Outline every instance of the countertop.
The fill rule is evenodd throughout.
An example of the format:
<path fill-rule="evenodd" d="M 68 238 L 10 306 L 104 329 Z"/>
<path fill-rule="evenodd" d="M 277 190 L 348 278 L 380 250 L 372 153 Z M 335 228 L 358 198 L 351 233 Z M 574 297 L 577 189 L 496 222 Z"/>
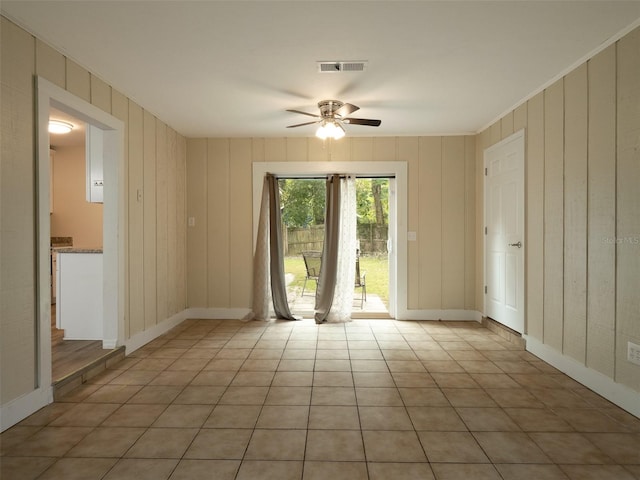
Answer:
<path fill-rule="evenodd" d="M 50 242 L 51 248 L 68 247 L 74 246 L 73 245 L 73 237 L 50 237 Z"/>
<path fill-rule="evenodd" d="M 103 248 L 90 248 L 68 247 L 57 247 L 52 250 L 57 253 L 72 254 L 76 254 L 80 253 L 85 254 L 103 254 Z"/>

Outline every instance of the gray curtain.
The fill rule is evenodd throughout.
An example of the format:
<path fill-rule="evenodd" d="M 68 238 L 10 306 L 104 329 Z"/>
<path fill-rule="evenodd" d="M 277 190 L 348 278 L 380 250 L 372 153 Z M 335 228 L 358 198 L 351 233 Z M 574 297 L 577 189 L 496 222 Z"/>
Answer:
<path fill-rule="evenodd" d="M 270 268 L 272 297 L 274 309 L 277 318 L 283 319 L 294 320 L 300 319 L 292 314 L 289 308 L 287 299 L 284 269 L 283 249 L 282 245 L 280 200 L 278 178 L 272 174 L 267 174 L 266 180 L 269 188 L 269 211 L 270 219 L 269 223 L 270 247 Z"/>
<path fill-rule="evenodd" d="M 321 323 L 326 321 L 332 305 L 337 276 L 337 263 L 339 243 L 340 215 L 340 176 L 336 174 L 331 176 L 327 179 L 326 190 L 325 225 L 325 236 L 322 257 L 322 264 L 317 284 L 315 310 L 315 319 L 316 323 Z"/>
<path fill-rule="evenodd" d="M 259 217 L 255 252 L 253 262 L 253 310 L 242 319 L 246 321 L 253 320 L 269 321 L 269 317 L 270 295 L 271 297 L 270 282 L 269 247 L 269 187 L 266 175 L 263 182 L 260 212 Z"/>

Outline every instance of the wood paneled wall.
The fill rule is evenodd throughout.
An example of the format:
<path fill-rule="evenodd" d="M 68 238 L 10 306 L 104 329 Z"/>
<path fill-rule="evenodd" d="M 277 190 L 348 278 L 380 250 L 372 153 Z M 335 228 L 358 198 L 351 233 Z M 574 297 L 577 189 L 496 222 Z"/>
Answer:
<path fill-rule="evenodd" d="M 1 404 L 33 390 L 35 384 L 36 266 L 36 179 L 34 106 L 35 102 L 34 75 L 41 76 L 125 122 L 126 241 L 125 338 L 147 329 L 183 310 L 186 304 L 186 143 L 184 138 L 138 105 L 77 64 L 3 17 L 1 17 L 1 77 L 2 119 L 0 208 L 1 212 L 0 281 L 1 315 L 0 320 Z"/>
<path fill-rule="evenodd" d="M 34 224 L 36 204 L 34 192 L 35 174 L 33 126 L 34 122 L 33 74 L 35 62 L 36 43 L 34 38 L 3 18 L 0 28 L 0 89 L 1 126 L 0 157 L 0 361 L 0 400 L 2 404 L 34 389 L 35 382 L 36 288 L 35 272 L 37 267 L 35 253 L 37 247 Z"/>
<path fill-rule="evenodd" d="M 640 368 L 626 360 L 627 342 L 640 343 L 640 163 L 640 27 L 629 34 L 568 74 L 479 134 L 476 158 L 481 169 L 483 150 L 520 128 L 526 128 L 526 299 L 526 326 L 528 334 L 561 353 L 635 390 L 640 390 Z M 482 299 L 481 283 L 477 283 L 476 299 Z M 477 270 L 482 271 L 482 255 L 478 253 Z M 478 203 L 482 203 L 482 190 L 478 188 Z"/>
<path fill-rule="evenodd" d="M 252 258 L 252 162 L 369 161 L 403 161 L 408 163 L 408 230 L 417 232 L 417 242 L 408 242 L 407 290 L 407 304 L 409 309 L 460 309 L 475 310 L 476 201 L 475 136 L 444 137 L 348 137 L 326 145 L 314 138 L 201 138 L 187 140 L 187 217 L 193 217 L 196 225 L 188 228 L 188 306 L 211 308 L 250 308 L 251 302 Z"/>

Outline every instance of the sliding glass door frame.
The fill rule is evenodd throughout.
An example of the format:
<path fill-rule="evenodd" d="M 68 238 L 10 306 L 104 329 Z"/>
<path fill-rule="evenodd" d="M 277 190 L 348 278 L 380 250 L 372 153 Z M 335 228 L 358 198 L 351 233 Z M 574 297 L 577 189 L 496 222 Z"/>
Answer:
<path fill-rule="evenodd" d="M 323 176 L 335 173 L 342 174 L 351 174 L 360 177 L 390 177 L 389 192 L 389 303 L 389 314 L 393 319 L 407 319 L 407 191 L 408 183 L 406 162 L 253 162 L 253 242 L 254 252 L 256 244 L 261 194 L 264 176 L 267 173 L 285 177 L 295 177 L 299 178 Z"/>

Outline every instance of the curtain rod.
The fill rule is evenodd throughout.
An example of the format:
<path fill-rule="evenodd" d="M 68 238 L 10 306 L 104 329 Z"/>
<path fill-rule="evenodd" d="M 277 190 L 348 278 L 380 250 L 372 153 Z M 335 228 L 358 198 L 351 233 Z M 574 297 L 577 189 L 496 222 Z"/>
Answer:
<path fill-rule="evenodd" d="M 297 179 L 302 180 L 325 180 L 333 174 L 328 174 L 323 176 L 315 175 L 307 175 L 301 174 L 297 175 L 275 175 L 276 179 L 295 180 Z M 365 174 L 357 175 L 350 175 L 340 174 L 339 177 L 341 178 L 345 178 L 348 176 L 353 176 L 359 179 L 395 179 L 395 175 L 385 175 L 381 174 L 375 175 L 369 175 Z"/>

